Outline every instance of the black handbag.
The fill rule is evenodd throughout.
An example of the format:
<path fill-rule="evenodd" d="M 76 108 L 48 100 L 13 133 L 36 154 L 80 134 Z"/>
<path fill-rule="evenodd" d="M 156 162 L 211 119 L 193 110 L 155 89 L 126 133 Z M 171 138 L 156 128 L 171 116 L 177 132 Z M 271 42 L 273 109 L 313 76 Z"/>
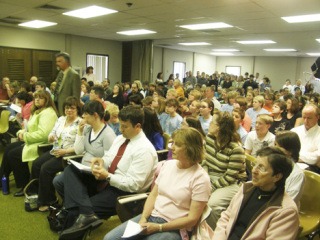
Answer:
<path fill-rule="evenodd" d="M 49 209 L 49 214 L 47 217 L 49 224 L 50 229 L 55 232 L 58 232 L 64 230 L 67 220 L 68 215 L 68 211 L 64 209 L 60 209 L 56 207 L 52 206 L 50 206 Z"/>

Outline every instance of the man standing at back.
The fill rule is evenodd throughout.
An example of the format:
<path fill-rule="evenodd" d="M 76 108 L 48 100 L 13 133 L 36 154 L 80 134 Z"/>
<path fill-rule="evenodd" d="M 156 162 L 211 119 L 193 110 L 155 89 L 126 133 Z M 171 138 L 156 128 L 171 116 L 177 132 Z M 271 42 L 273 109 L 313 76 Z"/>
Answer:
<path fill-rule="evenodd" d="M 67 97 L 72 96 L 77 97 L 79 100 L 80 96 L 80 87 L 81 83 L 80 81 L 80 77 L 77 72 L 73 69 L 71 67 L 71 63 L 69 54 L 65 53 L 61 52 L 63 53 L 58 53 L 56 56 L 56 64 L 58 68 L 60 71 L 55 81 L 57 82 L 56 88 L 54 94 L 54 101 L 57 107 L 59 114 L 59 115 L 63 115 L 64 112 L 63 105 L 64 102 Z"/>

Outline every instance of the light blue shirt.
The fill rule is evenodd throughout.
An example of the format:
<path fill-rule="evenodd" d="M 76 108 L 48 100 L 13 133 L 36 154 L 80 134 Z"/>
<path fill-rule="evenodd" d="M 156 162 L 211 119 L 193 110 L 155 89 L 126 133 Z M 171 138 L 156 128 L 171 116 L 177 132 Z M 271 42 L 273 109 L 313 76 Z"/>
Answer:
<path fill-rule="evenodd" d="M 180 128 L 181 124 L 183 120 L 183 118 L 178 114 L 175 115 L 177 116 L 172 117 L 168 114 L 164 112 L 159 117 L 160 124 L 164 132 L 168 133 L 171 136 L 174 131 Z"/>

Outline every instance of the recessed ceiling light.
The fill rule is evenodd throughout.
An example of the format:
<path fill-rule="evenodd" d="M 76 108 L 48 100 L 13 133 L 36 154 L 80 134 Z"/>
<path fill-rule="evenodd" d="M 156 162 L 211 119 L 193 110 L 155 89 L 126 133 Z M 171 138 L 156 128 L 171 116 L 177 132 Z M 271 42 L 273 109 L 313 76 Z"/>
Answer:
<path fill-rule="evenodd" d="M 157 32 L 143 29 L 139 29 L 137 30 L 133 30 L 125 31 L 117 32 L 117 34 L 127 35 L 131 36 L 136 35 L 151 34 L 153 34 Z"/>
<path fill-rule="evenodd" d="M 186 25 L 182 25 L 179 27 L 186 28 L 192 30 L 199 30 L 210 29 L 227 28 L 234 27 L 230 25 L 222 22 L 215 22 L 217 23 L 212 23 L 196 24 Z"/>
<path fill-rule="evenodd" d="M 239 50 L 235 49 L 211 49 L 215 52 L 239 52 Z"/>
<path fill-rule="evenodd" d="M 320 44 L 320 39 L 316 39 L 316 42 L 317 40 Z"/>
<path fill-rule="evenodd" d="M 211 55 L 220 56 L 230 56 L 235 55 L 233 53 L 229 52 L 214 52 L 210 53 Z"/>
<path fill-rule="evenodd" d="M 199 45 L 197 46 L 206 45 L 212 45 L 210 43 L 202 42 L 191 42 L 189 43 L 179 43 L 177 44 L 188 46 L 196 46 Z"/>
<path fill-rule="evenodd" d="M 93 5 L 85 8 L 80 9 L 67 12 L 63 13 L 63 15 L 66 15 L 80 18 L 85 19 L 109 14 L 113 13 L 118 12 L 118 11 L 111 9 L 101 7 Z"/>
<path fill-rule="evenodd" d="M 320 52 L 318 53 L 306 53 L 307 55 L 312 56 L 320 56 Z"/>
<path fill-rule="evenodd" d="M 293 16 L 285 17 L 280 17 L 284 20 L 289 23 L 293 23 L 308 22 L 320 21 L 320 14 L 312 14 L 308 15 Z"/>
<path fill-rule="evenodd" d="M 19 24 L 17 25 L 21 26 L 33 28 L 42 28 L 50 26 L 57 25 L 57 23 L 44 21 L 40 20 L 35 20 L 31 21 Z"/>
<path fill-rule="evenodd" d="M 270 44 L 277 43 L 271 40 L 250 40 L 248 41 L 237 41 L 237 43 L 244 44 Z"/>
<path fill-rule="evenodd" d="M 264 51 L 275 52 L 294 52 L 298 50 L 293 49 L 264 49 Z"/>

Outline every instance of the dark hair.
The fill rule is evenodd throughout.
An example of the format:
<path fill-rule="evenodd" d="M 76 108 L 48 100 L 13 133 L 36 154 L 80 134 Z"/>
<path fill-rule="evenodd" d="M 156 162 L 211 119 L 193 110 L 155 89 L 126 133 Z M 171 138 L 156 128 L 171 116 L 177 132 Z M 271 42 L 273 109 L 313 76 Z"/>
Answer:
<path fill-rule="evenodd" d="M 86 72 L 88 75 L 89 71 L 89 70 L 93 70 L 93 68 L 94 67 L 90 66 L 86 68 Z"/>
<path fill-rule="evenodd" d="M 160 78 L 162 74 L 162 72 L 159 72 L 157 75 L 157 79 L 161 79 Z"/>
<path fill-rule="evenodd" d="M 274 105 L 276 105 L 280 107 L 280 110 L 285 111 L 286 109 L 286 102 L 282 100 L 275 100 L 273 104 Z"/>
<path fill-rule="evenodd" d="M 161 126 L 157 115 L 155 111 L 152 109 L 148 107 L 144 107 L 146 108 L 143 108 L 144 112 L 144 123 L 142 128 L 144 132 L 148 138 L 152 135 L 150 134 L 157 132 L 161 134 L 162 136 L 163 132 L 162 128 Z"/>
<path fill-rule="evenodd" d="M 23 88 L 27 91 L 25 92 L 31 92 L 32 91 L 32 87 L 30 83 L 27 81 L 23 81 L 20 85 L 20 89 Z"/>
<path fill-rule="evenodd" d="M 297 98 L 293 97 L 289 97 L 285 100 L 291 100 L 292 104 L 291 105 L 291 109 L 289 111 L 294 114 L 297 114 L 295 113 L 299 112 L 300 108 L 299 110 L 299 102 Z"/>
<path fill-rule="evenodd" d="M 28 103 L 32 101 L 33 100 L 33 96 L 29 94 L 29 93 L 25 91 L 20 91 L 22 92 L 18 92 L 16 96 L 16 98 L 20 100 L 24 100 L 26 104 L 27 103 Z"/>
<path fill-rule="evenodd" d="M 94 113 L 97 113 L 100 118 L 100 119 L 104 119 L 105 112 L 102 103 L 96 100 L 94 100 L 86 102 L 84 106 L 83 107 L 83 113 L 86 113 L 90 115 L 94 115 Z"/>
<path fill-rule="evenodd" d="M 283 148 L 290 153 L 290 158 L 291 156 L 294 161 L 294 162 L 298 162 L 299 158 L 299 154 L 301 147 L 301 143 L 298 135 L 297 134 L 297 133 L 290 131 L 279 131 L 276 135 L 275 142 L 276 142 L 278 146 Z"/>
<path fill-rule="evenodd" d="M 118 95 L 119 96 L 123 97 L 123 86 L 120 84 L 116 84 L 113 86 L 117 86 L 119 90 Z"/>
<path fill-rule="evenodd" d="M 68 64 L 70 65 L 71 63 L 70 55 L 69 54 L 65 52 L 62 52 L 55 55 L 56 58 L 61 57 L 63 57 Z"/>
<path fill-rule="evenodd" d="M 44 89 L 47 87 L 45 82 L 41 81 L 37 81 L 35 84 L 35 86 L 40 86 Z"/>
<path fill-rule="evenodd" d="M 277 174 L 282 174 L 282 178 L 274 184 L 276 184 L 278 188 L 279 187 L 284 189 L 285 185 L 285 182 L 287 178 L 290 174 L 292 172 L 293 166 L 292 162 L 280 148 L 276 147 L 266 147 L 257 151 L 257 156 L 262 157 L 267 157 L 268 162 L 271 167 L 273 171 L 273 176 Z"/>
<path fill-rule="evenodd" d="M 203 138 L 205 138 L 205 134 L 203 130 L 200 122 L 199 119 L 196 118 L 191 116 L 187 116 L 186 119 L 187 124 L 188 122 L 188 126 L 194 128 L 199 131 Z"/>
<path fill-rule="evenodd" d="M 104 98 L 104 93 L 105 95 L 104 90 L 102 86 L 94 86 L 91 88 L 91 92 L 93 90 L 95 94 L 99 96 L 100 99 Z"/>
<path fill-rule="evenodd" d="M 132 102 L 136 105 L 142 106 L 142 100 L 140 94 L 136 93 L 138 94 L 134 94 L 129 97 L 129 103 Z"/>
<path fill-rule="evenodd" d="M 214 117 L 219 127 L 218 129 L 218 133 L 216 139 L 219 144 L 218 143 L 218 148 L 223 149 L 228 146 L 229 143 L 234 142 L 240 142 L 240 138 L 235 128 L 235 126 L 233 118 L 229 113 L 230 112 L 222 112 L 218 110 L 216 110 L 215 109 L 213 118 Z"/>
<path fill-rule="evenodd" d="M 31 110 L 31 114 L 38 113 L 42 111 L 43 109 L 51 107 L 55 110 L 56 114 L 58 112 L 50 94 L 47 91 L 43 90 L 38 90 L 40 91 L 36 91 L 33 96 L 35 100 L 37 97 L 45 99 L 45 102 L 44 107 L 39 108 L 34 104 L 32 105 Z"/>
<path fill-rule="evenodd" d="M 141 128 L 143 126 L 144 122 L 144 113 L 143 109 L 139 106 L 130 105 L 121 109 L 118 116 L 121 121 L 129 121 L 132 125 L 133 126 L 137 125 L 138 123 L 141 124 Z"/>
<path fill-rule="evenodd" d="M 70 97 L 67 97 L 63 104 L 63 108 L 64 110 L 66 106 L 67 107 L 75 106 L 77 110 L 77 115 L 80 116 L 81 114 L 81 109 L 80 102 L 78 98 L 73 96 L 68 96 Z"/>

